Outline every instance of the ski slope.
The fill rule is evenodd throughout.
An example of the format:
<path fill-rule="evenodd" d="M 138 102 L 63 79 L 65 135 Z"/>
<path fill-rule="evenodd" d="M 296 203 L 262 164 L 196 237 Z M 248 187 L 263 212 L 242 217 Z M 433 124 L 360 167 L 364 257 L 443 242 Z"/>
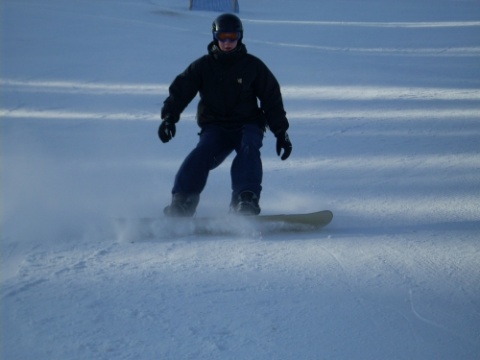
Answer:
<path fill-rule="evenodd" d="M 210 26 L 217 13 L 188 11 L 187 0 L 3 0 L 0 5 L 1 287 L 1 358 L 18 360 L 111 359 L 480 359 L 480 4 L 479 0 L 298 0 L 241 0 L 240 7 L 248 51 L 266 62 L 281 83 L 294 151 L 286 162 L 276 157 L 274 136 L 266 134 L 263 150 L 264 184 L 261 203 L 264 214 L 333 210 L 334 221 L 323 230 L 300 233 L 241 233 L 237 236 L 200 236 L 185 230 L 168 237 L 158 228 L 158 239 L 143 240 L 136 232 L 114 227 L 113 217 L 158 217 L 169 200 L 173 179 L 180 163 L 197 141 L 196 100 L 185 110 L 173 141 L 163 145 L 156 136 L 161 106 L 173 78 L 204 53 L 211 38 Z M 230 197 L 229 159 L 211 174 L 197 213 L 205 217 L 226 213 Z"/>

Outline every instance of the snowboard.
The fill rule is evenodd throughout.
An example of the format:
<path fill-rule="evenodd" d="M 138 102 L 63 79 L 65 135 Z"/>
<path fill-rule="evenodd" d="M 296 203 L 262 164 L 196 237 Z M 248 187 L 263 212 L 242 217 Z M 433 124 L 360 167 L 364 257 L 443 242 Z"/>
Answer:
<path fill-rule="evenodd" d="M 151 218 L 147 217 L 134 219 L 122 218 L 116 220 L 117 229 L 122 236 L 128 238 L 131 243 L 142 239 L 167 239 L 197 235 L 232 235 L 257 237 L 269 233 L 314 231 L 327 225 L 332 221 L 333 213 L 327 210 L 308 213 L 244 216 L 230 214 L 223 216 L 205 216 L 186 218 L 165 217 Z"/>
<path fill-rule="evenodd" d="M 329 210 L 319 211 L 310 213 L 290 214 L 268 215 L 260 215 L 252 217 L 254 221 L 259 222 L 278 222 L 288 224 L 306 225 L 315 228 L 319 228 L 325 226 L 329 224 L 333 218 L 333 213 Z"/>

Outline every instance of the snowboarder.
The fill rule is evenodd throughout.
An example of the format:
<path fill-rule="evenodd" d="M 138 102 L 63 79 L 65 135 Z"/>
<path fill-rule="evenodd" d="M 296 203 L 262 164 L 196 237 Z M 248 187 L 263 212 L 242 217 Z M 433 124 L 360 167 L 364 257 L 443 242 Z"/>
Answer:
<path fill-rule="evenodd" d="M 257 215 L 261 212 L 259 204 L 263 172 L 260 151 L 263 141 L 264 133 L 267 127 L 276 135 L 276 151 L 283 161 L 291 155 L 292 145 L 287 132 L 289 125 L 284 108 L 279 83 L 265 64 L 258 58 L 248 53 L 243 42 L 243 26 L 241 20 L 233 14 L 222 14 L 215 19 L 212 25 L 213 40 L 208 46 L 208 54 L 201 57 L 189 65 L 186 70 L 175 78 L 169 88 L 169 95 L 165 101 L 161 111 L 162 121 L 158 130 L 158 135 L 163 144 L 169 141 L 175 136 L 177 123 L 182 112 L 199 92 L 200 96 L 197 112 L 197 122 L 201 129 L 199 142 L 185 159 L 176 175 L 172 192 L 172 201 L 164 210 L 165 216 L 193 216 L 208 178 L 209 171 L 217 167 L 234 151 L 237 152 L 231 167 L 232 196 L 229 211 L 243 215 Z"/>

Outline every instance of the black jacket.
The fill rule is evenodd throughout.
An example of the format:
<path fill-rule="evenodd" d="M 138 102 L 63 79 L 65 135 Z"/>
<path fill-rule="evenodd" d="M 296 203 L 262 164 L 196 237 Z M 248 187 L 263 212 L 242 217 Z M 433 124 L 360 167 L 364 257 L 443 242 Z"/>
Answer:
<path fill-rule="evenodd" d="M 240 42 L 234 51 L 227 53 L 222 52 L 213 41 L 208 47 L 208 54 L 201 57 L 188 66 L 186 70 L 175 78 L 169 89 L 169 96 L 165 101 L 161 112 L 162 118 L 170 116 L 174 121 L 178 121 L 182 112 L 199 92 L 200 98 L 197 111 L 197 120 L 199 125 L 212 124 L 228 127 L 238 127 L 246 123 L 256 123 L 261 127 L 267 126 L 276 134 L 286 131 L 289 125 L 284 108 L 279 84 L 275 77 L 263 62 L 255 56 L 248 54 L 245 45 Z"/>

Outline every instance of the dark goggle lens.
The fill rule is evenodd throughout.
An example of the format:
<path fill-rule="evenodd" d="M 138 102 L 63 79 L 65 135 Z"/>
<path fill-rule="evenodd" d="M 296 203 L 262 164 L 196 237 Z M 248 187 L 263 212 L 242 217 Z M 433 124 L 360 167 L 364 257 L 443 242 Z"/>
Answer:
<path fill-rule="evenodd" d="M 229 41 L 230 42 L 238 41 L 240 37 L 240 32 L 215 32 L 214 35 L 216 40 L 220 41 L 221 42 Z"/>

